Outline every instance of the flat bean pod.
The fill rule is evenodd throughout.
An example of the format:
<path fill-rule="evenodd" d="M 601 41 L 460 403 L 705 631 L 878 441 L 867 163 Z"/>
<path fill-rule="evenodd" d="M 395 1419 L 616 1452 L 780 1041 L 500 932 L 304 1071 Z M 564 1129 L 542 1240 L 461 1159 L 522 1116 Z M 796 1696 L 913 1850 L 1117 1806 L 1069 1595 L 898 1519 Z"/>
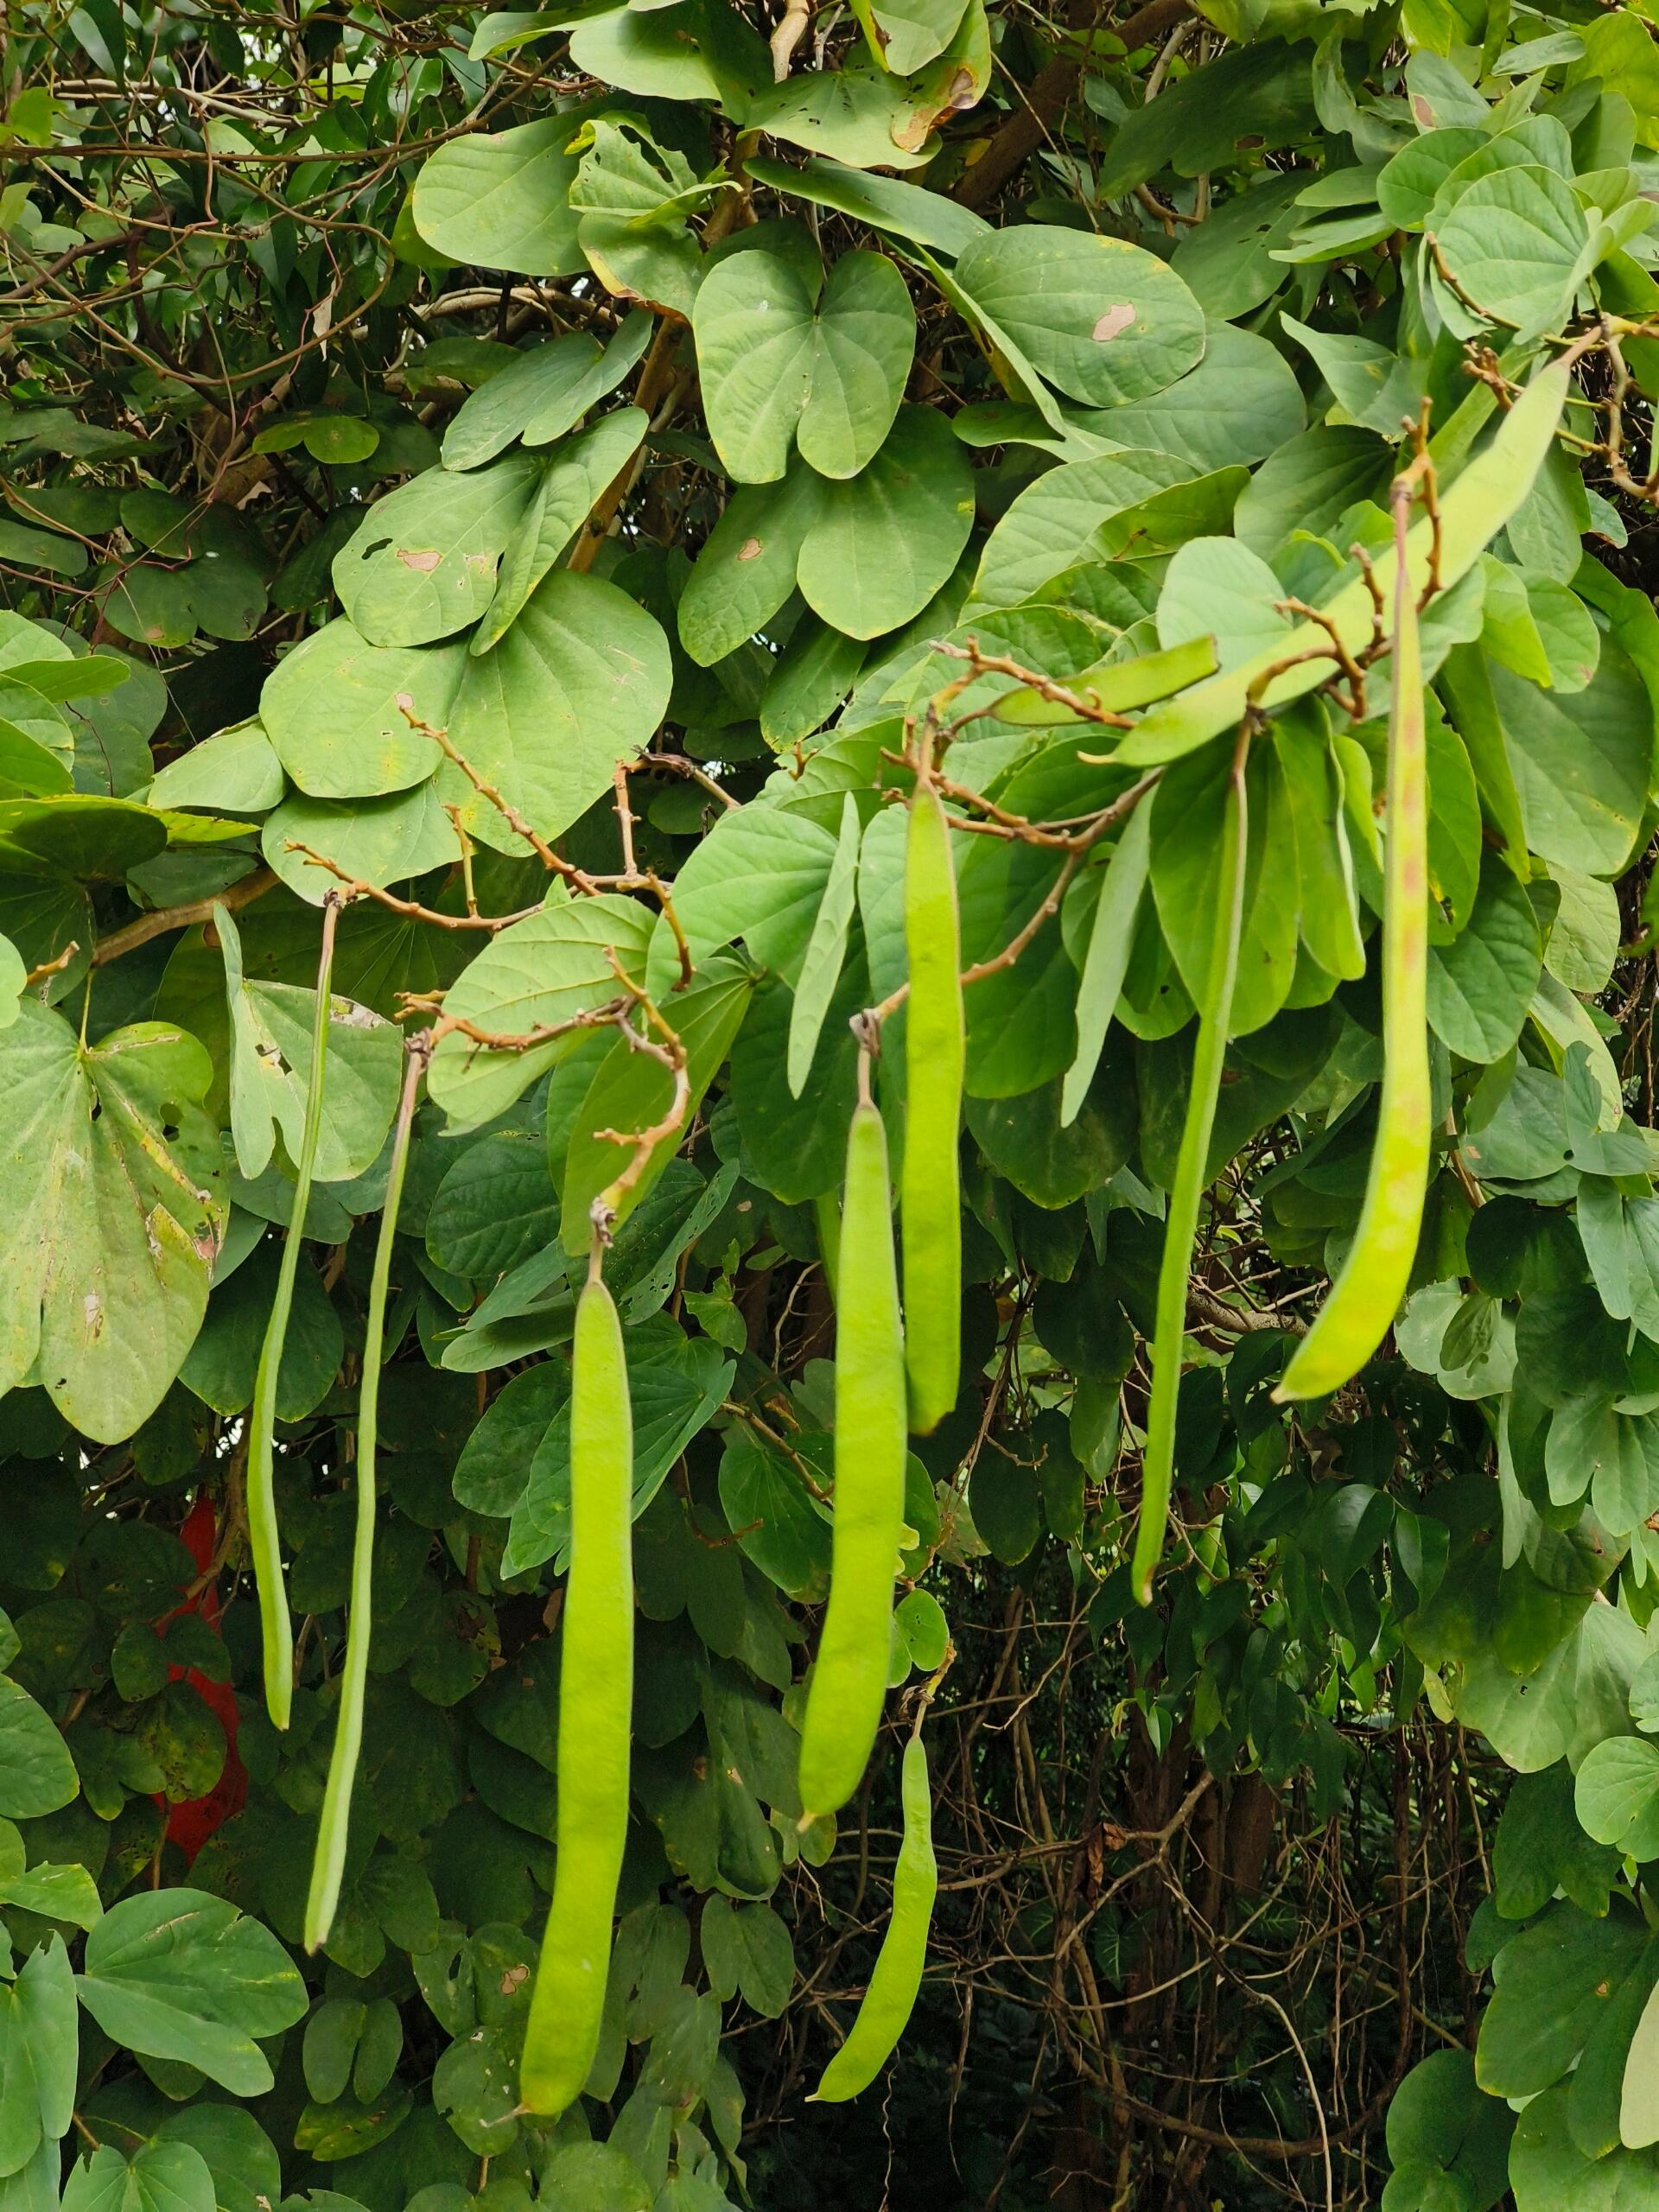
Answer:
<path fill-rule="evenodd" d="M 958 1145 L 965 1052 L 957 890 L 947 817 L 934 785 L 919 778 L 910 806 L 905 888 L 905 921 L 909 981 L 906 1017 L 906 1122 L 900 1185 L 905 1344 L 911 1427 L 929 1433 L 956 1404 L 960 1378 L 962 1265 Z"/>
<path fill-rule="evenodd" d="M 1395 504 L 1397 573 L 1389 753 L 1382 976 L 1383 1066 L 1377 1125 L 1359 1223 L 1344 1265 L 1306 1337 L 1300 1343 L 1274 1395 L 1281 1402 L 1326 1395 L 1350 1380 L 1375 1352 L 1403 1301 L 1421 1233 L 1431 1151 L 1431 1096 L 1426 1007 L 1427 949 L 1427 759 L 1423 687 L 1416 607 L 1406 583 L 1407 499 L 1397 493 Z"/>
<path fill-rule="evenodd" d="M 521 2066 L 520 2094 L 525 2110 L 554 2116 L 575 2103 L 591 2070 L 600 2036 L 628 1813 L 634 1621 L 632 1545 L 632 1435 L 629 1389 L 620 1324 L 613 1300 L 594 1268 L 578 1300 L 572 1353 L 570 1566 L 563 1618 L 557 1749 L 555 1885 L 532 1996 Z"/>
<path fill-rule="evenodd" d="M 906 1389 L 890 1201 L 887 1147 L 882 1119 L 867 1091 L 851 1116 L 837 1271 L 837 1336 L 835 1375 L 835 1482 L 830 1592 L 803 1722 L 799 1775 L 804 1821 L 840 1809 L 858 1787 L 879 1727 L 887 1684 L 893 1581 L 902 1522 L 906 1446 Z M 868 1061 L 861 1059 L 861 1077 L 868 1083 Z"/>
<path fill-rule="evenodd" d="M 1153 1374 L 1142 1471 L 1141 1493 L 1132 1564 L 1134 1591 L 1140 1603 L 1150 1602 L 1153 1574 L 1162 1552 L 1173 1482 L 1175 1427 L 1185 1325 L 1188 1281 L 1226 1048 L 1243 927 L 1248 824 L 1243 739 L 1236 749 L 1221 840 L 1213 938 L 1195 1046 L 1190 1096 L 1166 1217 L 1157 1294 L 1152 1359 Z"/>
<path fill-rule="evenodd" d="M 814 2101 L 843 2101 L 857 2095 L 875 2079 L 898 2044 L 909 2020 L 920 1985 L 938 1881 L 931 1834 L 931 1804 L 928 1764 L 918 1724 L 906 1746 L 902 1770 L 903 1836 L 895 1869 L 892 1913 L 868 1988 L 848 2038 L 827 2066 L 814 2094 Z"/>
<path fill-rule="evenodd" d="M 266 1705 L 273 1726 L 285 1731 L 290 1721 L 293 1681 L 293 1636 L 283 1574 L 274 1491 L 274 1433 L 278 1382 L 312 1184 L 324 1095 L 333 960 L 340 900 L 332 892 L 323 900 L 310 1081 L 308 1086 L 295 1191 L 273 1302 L 261 1349 L 251 1412 L 246 1495 L 249 1539 L 260 1615 Z"/>
<path fill-rule="evenodd" d="M 394 1133 L 387 1187 L 372 1268 L 359 1398 L 356 1464 L 356 1496 L 348 1628 L 336 1724 L 305 1918 L 305 1948 L 313 1953 L 327 1941 L 337 1908 L 348 1845 L 350 1808 L 362 1740 L 368 1661 L 372 1630 L 372 1579 L 378 1399 L 391 1264 L 405 1175 L 416 1095 L 426 1055 L 418 1045 L 407 1053 L 404 1087 Z"/>

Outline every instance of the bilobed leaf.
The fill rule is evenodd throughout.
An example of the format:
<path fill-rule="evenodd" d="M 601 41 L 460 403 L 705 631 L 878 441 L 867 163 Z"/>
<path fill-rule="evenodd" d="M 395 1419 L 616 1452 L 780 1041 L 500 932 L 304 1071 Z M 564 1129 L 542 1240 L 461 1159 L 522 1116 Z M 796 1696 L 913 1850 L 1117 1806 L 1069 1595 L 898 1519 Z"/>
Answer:
<path fill-rule="evenodd" d="M 64 2189 L 64 2212 L 214 2212 L 218 2202 L 212 2172 L 200 2153 L 184 2142 L 140 2139 L 129 2158 L 113 2145 L 103 2145 L 75 2165 Z"/>
<path fill-rule="evenodd" d="M 1659 1746 L 1638 1737 L 1613 1737 L 1592 1747 L 1579 1770 L 1575 1789 L 1575 1808 L 1580 1822 L 1590 1836 L 1642 1861 L 1659 1856 Z"/>
<path fill-rule="evenodd" d="M 302 2016 L 308 2002 L 303 1982 L 273 1935 L 226 1901 L 187 1887 L 135 1894 L 114 1906 L 87 1937 L 84 1967 L 77 1986 L 80 1999 L 107 2034 L 128 2049 L 194 2065 L 236 2096 L 258 2095 L 271 2086 L 271 2072 L 253 2039 L 275 2035 Z"/>
<path fill-rule="evenodd" d="M 1484 871 L 1480 893 L 1468 923 L 1449 944 L 1430 946 L 1427 999 L 1430 1025 L 1450 1050 L 1480 1065 L 1497 1059 L 1518 1037 L 1540 977 L 1541 951 L 1536 918 L 1525 889 L 1499 864 L 1492 863 Z"/>
<path fill-rule="evenodd" d="M 614 10 L 579 24 L 571 37 L 570 56 L 573 66 L 607 84 L 642 97 L 675 100 L 719 99 L 720 86 L 697 41 L 696 10 L 681 0 L 647 10 Z"/>
<path fill-rule="evenodd" d="M 26 1001 L 15 1024 L 0 1033 L 0 1085 L 9 1100 L 9 1127 L 0 1168 L 0 1376 L 13 1388 L 39 1355 L 41 1378 L 54 1403 L 86 1434 L 107 1442 L 129 1435 L 160 1402 L 200 1322 L 225 1218 L 218 1135 L 199 1104 L 212 1081 L 212 1064 L 195 1040 L 168 1024 L 148 1023 L 112 1033 L 88 1049 L 60 1014 Z"/>
<path fill-rule="evenodd" d="M 1485 2209 L 1497 2202 L 1506 2181 L 1506 2156 L 1514 2119 L 1501 2102 L 1486 2095 L 1477 2085 L 1473 2061 L 1466 2050 L 1441 2050 L 1430 2054 L 1408 2074 L 1390 2101 L 1387 2122 L 1387 2151 L 1396 2169 L 1415 2162 L 1467 2184 L 1469 2203 Z"/>
<path fill-rule="evenodd" d="M 1525 2096 L 1548 2088 L 1566 2071 L 1584 2045 L 1602 2011 L 1643 1951 L 1646 1931 L 1625 1914 L 1594 1921 L 1571 1904 L 1559 1903 L 1506 1946 L 1503 1967 L 1481 2026 L 1475 2062 L 1481 2086 L 1493 2094 Z"/>
<path fill-rule="evenodd" d="M 299 898 L 316 906 L 340 879 L 296 848 L 303 847 L 333 862 L 347 878 L 384 887 L 458 860 L 460 851 L 453 820 L 444 812 L 445 803 L 461 805 L 470 788 L 458 771 L 444 761 L 435 776 L 405 791 L 363 799 L 324 800 L 291 792 L 267 817 L 259 836 L 264 861 Z"/>
<path fill-rule="evenodd" d="M 1420 229 L 1446 180 L 1470 154 L 1478 152 L 1486 142 L 1486 133 L 1470 126 L 1454 125 L 1424 132 L 1385 162 L 1376 181 L 1376 200 L 1383 213 L 1396 227 L 1409 230 Z"/>
<path fill-rule="evenodd" d="M 1617 2149 L 1603 2158 L 1588 2158 L 1574 2140 L 1570 2123 L 1570 2088 L 1563 2083 L 1528 2104 L 1517 2120 L 1510 2159 L 1510 2180 L 1517 2212 L 1557 2212 L 1557 2208 L 1569 2206 L 1584 2212 L 1659 2212 L 1659 2158 L 1651 2149 Z"/>
<path fill-rule="evenodd" d="M 836 70 L 800 71 L 763 92 L 749 104 L 747 124 L 772 137 L 859 169 L 903 168 L 925 164 L 933 149 L 926 131 L 918 131 L 917 105 L 906 82 L 876 67 L 856 63 Z"/>
<path fill-rule="evenodd" d="M 822 474 L 844 479 L 863 468 L 883 443 L 901 400 L 914 346 L 915 316 L 904 281 L 893 262 L 873 251 L 855 251 L 836 261 L 821 297 L 796 262 L 759 248 L 730 254 L 709 272 L 698 293 L 694 323 L 709 429 L 722 460 L 739 481 L 759 482 L 780 478 L 797 438 L 803 457 Z"/>
<path fill-rule="evenodd" d="M 719 1895 L 708 1901 L 700 1926 L 700 1940 L 712 1987 L 723 1999 L 740 1993 L 750 2008 L 762 2018 L 773 2018 L 784 2012 L 795 1974 L 795 1956 L 787 1925 L 768 1903 L 735 1904 Z"/>
<path fill-rule="evenodd" d="M 678 606 L 679 639 L 693 660 L 707 667 L 721 660 L 766 624 L 791 596 L 806 538 L 825 513 L 831 486 L 804 463 L 796 462 L 778 488 L 744 486 L 731 496 L 718 523 L 699 553 Z"/>
<path fill-rule="evenodd" d="M 1636 671 L 1623 652 L 1609 640 L 1603 649 L 1596 676 L 1586 689 L 1572 694 L 1547 693 L 1496 663 L 1488 663 L 1491 690 L 1508 742 L 1508 755 L 1525 816 L 1529 844 L 1544 859 L 1593 874 L 1611 874 L 1623 867 L 1630 849 L 1646 786 L 1653 712 Z"/>
<path fill-rule="evenodd" d="M 1191 462 L 1202 471 L 1262 461 L 1304 429 L 1307 411 L 1294 375 L 1284 355 L 1268 339 L 1224 322 L 1206 321 L 1203 357 L 1177 380 L 1153 395 L 1107 408 L 1067 412 L 1066 421 L 1119 448 L 1160 450 Z"/>

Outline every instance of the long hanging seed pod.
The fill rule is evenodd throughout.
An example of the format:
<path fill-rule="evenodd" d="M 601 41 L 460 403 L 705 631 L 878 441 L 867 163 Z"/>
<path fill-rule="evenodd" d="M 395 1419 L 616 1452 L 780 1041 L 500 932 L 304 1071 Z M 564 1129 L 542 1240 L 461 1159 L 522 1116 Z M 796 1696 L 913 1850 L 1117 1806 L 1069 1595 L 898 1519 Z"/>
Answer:
<path fill-rule="evenodd" d="M 904 1341 L 899 1315 L 885 1128 L 869 1091 L 869 1055 L 859 1058 L 861 1096 L 850 1124 L 836 1284 L 835 1474 L 830 1592 L 802 1726 L 799 1779 L 804 1820 L 839 1809 L 856 1790 L 875 1738 L 887 1688 L 893 1581 L 902 1522 L 907 1446 Z"/>
<path fill-rule="evenodd" d="M 1431 1150 L 1431 1098 L 1427 1021 L 1427 905 L 1426 728 L 1418 620 L 1408 569 L 1407 539 L 1409 484 L 1402 479 L 1394 495 L 1396 574 L 1387 793 L 1387 830 L 1382 973 L 1383 1067 L 1376 1131 L 1358 1227 L 1339 1274 L 1273 1395 L 1281 1402 L 1325 1395 L 1351 1380 L 1376 1351 L 1403 1301 L 1421 1232 Z"/>
<path fill-rule="evenodd" d="M 355 1514 L 348 1628 L 337 1717 L 305 1920 L 305 1948 L 314 1952 L 327 1941 L 339 1901 L 348 1844 L 351 1802 L 362 1740 L 368 1660 L 372 1630 L 372 1580 L 378 1400 L 390 1274 L 418 1084 L 430 1051 L 428 1037 L 410 1039 L 407 1050 L 404 1079 L 393 1136 L 388 1183 L 372 1274 L 359 1409 Z"/>
<path fill-rule="evenodd" d="M 563 1619 L 558 1723 L 555 1884 L 531 2001 L 521 2066 L 521 2100 L 529 2113 L 554 2116 L 575 2103 L 592 2068 L 601 2030 L 628 1810 L 634 1620 L 632 1548 L 632 1434 L 629 1389 L 620 1318 L 600 1271 L 603 1244 L 596 1236 L 574 1327 L 570 1413 L 570 1565 Z"/>
<path fill-rule="evenodd" d="M 910 2018 L 920 1985 L 938 1884 L 937 1866 L 931 1839 L 931 1803 L 928 1764 L 921 1732 L 924 1703 L 903 1754 L 901 1785 L 903 1834 L 895 1870 L 892 1913 L 866 1993 L 848 2038 L 826 2067 L 811 2101 L 830 2102 L 849 2101 L 871 2084 L 896 2048 Z"/>
<path fill-rule="evenodd" d="M 1236 746 L 1224 820 L 1212 945 L 1199 1015 L 1188 1105 L 1166 1223 L 1152 1353 L 1152 1384 L 1142 1471 L 1141 1497 L 1131 1568 L 1135 1595 L 1142 1605 L 1150 1602 L 1153 1574 L 1162 1553 L 1173 1483 L 1175 1427 L 1185 1325 L 1188 1281 L 1228 1036 L 1243 927 L 1248 830 L 1245 769 L 1249 725 Z"/>
<path fill-rule="evenodd" d="M 910 982 L 906 1016 L 906 1117 L 901 1189 L 905 1348 L 912 1429 L 929 1433 L 956 1404 L 960 1382 L 962 1242 L 958 1147 L 965 1052 L 957 892 L 947 817 L 933 783 L 919 772 L 910 806 L 905 886 L 905 923 Z"/>
<path fill-rule="evenodd" d="M 311 1189 L 323 1102 L 329 1019 L 331 978 L 340 897 L 331 891 L 322 900 L 322 931 L 318 969 L 310 1082 L 307 1092 L 295 1192 L 273 1304 L 262 1346 L 249 1421 L 251 1436 L 247 1481 L 247 1509 L 250 1544 L 260 1613 L 266 1706 L 273 1725 L 284 1731 L 290 1722 L 293 1681 L 293 1637 L 283 1568 L 274 1491 L 274 1436 L 279 1377 Z"/>

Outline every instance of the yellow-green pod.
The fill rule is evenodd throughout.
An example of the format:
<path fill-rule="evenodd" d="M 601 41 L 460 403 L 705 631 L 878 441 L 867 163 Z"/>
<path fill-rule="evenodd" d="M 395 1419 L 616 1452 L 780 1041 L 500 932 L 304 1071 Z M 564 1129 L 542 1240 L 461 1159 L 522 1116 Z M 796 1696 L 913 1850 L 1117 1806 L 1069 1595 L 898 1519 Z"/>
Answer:
<path fill-rule="evenodd" d="M 521 2101 L 531 2113 L 556 2115 L 575 2102 L 591 2070 L 600 2036 L 628 1813 L 634 1615 L 631 1537 L 632 1460 L 631 1408 L 620 1323 L 609 1291 L 594 1274 L 578 1300 L 573 1346 L 570 1414 L 570 1566 L 563 1617 L 558 1723 L 555 1884 L 531 2001 L 521 2066 Z"/>
<path fill-rule="evenodd" d="M 1421 1233 L 1431 1149 L 1431 1096 L 1427 1025 L 1427 901 L 1426 730 L 1417 613 L 1406 575 L 1404 505 L 1396 509 L 1397 581 L 1389 751 L 1382 977 L 1383 1065 L 1376 1130 L 1359 1223 L 1339 1275 L 1273 1395 L 1281 1401 L 1306 1399 L 1334 1391 L 1353 1377 L 1380 1345 L 1404 1298 Z"/>
<path fill-rule="evenodd" d="M 851 1797 L 862 1776 L 880 1721 L 889 1669 L 893 1588 L 902 1523 L 907 1443 L 906 1376 L 890 1204 L 887 1147 L 880 1114 L 867 1096 L 855 1108 L 850 1127 L 837 1274 L 835 1462 L 830 1592 L 803 1722 L 799 1777 L 804 1821 L 837 1810 Z"/>
<path fill-rule="evenodd" d="M 960 1378 L 962 1272 L 958 1141 L 965 1051 L 957 889 L 946 814 L 934 786 L 918 779 L 910 807 L 905 888 L 905 919 L 909 982 L 906 1016 L 906 1117 L 900 1185 L 905 1339 L 911 1428 L 930 1433 L 956 1404 Z"/>
<path fill-rule="evenodd" d="M 866 1993 L 846 2042 L 825 2068 L 813 2101 L 843 2101 L 857 2095 L 874 2081 L 893 2051 L 909 2020 L 920 1985 L 937 1886 L 937 1868 L 931 1839 L 930 1783 L 926 1757 L 918 1727 L 906 1746 L 902 1772 L 903 1836 L 895 1870 L 892 1914 Z"/>

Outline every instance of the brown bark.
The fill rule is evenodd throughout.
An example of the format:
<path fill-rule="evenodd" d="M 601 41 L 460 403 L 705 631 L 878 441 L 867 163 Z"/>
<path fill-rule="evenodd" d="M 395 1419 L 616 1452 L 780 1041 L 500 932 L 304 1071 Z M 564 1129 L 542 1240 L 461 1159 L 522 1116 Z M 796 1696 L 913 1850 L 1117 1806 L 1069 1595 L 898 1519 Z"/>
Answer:
<path fill-rule="evenodd" d="M 982 156 L 965 170 L 952 195 L 963 205 L 979 210 L 995 199 L 1052 130 L 1074 95 L 1083 68 L 1079 59 L 1058 55 L 1042 68 L 1023 92 L 1020 101 L 990 137 Z M 1122 22 L 1109 26 L 1130 51 L 1165 35 L 1192 11 L 1192 0 L 1150 0 Z M 1092 26 L 1087 19 L 1073 29 L 1088 29 Z"/>

